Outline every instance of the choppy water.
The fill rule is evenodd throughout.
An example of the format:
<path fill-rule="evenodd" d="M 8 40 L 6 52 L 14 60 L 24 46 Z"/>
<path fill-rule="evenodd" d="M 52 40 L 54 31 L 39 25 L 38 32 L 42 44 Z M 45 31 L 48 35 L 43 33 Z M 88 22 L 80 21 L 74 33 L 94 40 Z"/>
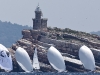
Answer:
<path fill-rule="evenodd" d="M 11 73 L 4 72 L 0 72 L 0 75 L 100 75 L 99 71 L 98 73 L 90 72 L 86 72 L 82 73 L 78 72 L 64 72 L 60 73 L 56 72 L 58 73 L 52 72 L 28 72 L 30 73 L 22 72 L 9 72 Z"/>

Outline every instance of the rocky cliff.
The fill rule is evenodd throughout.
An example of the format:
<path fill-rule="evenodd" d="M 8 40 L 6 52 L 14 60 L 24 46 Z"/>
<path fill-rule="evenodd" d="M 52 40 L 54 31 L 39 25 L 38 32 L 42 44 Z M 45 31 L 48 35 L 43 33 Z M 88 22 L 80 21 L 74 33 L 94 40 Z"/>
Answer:
<path fill-rule="evenodd" d="M 32 61 L 32 59 L 33 55 L 35 46 L 38 45 L 38 55 L 40 66 L 40 71 L 47 72 L 56 72 L 49 63 L 47 57 L 46 52 L 47 54 L 47 49 L 52 45 L 54 46 L 60 51 L 64 58 L 66 66 L 66 71 L 73 72 L 82 72 L 87 71 L 82 65 L 82 64 L 79 59 L 78 55 L 78 51 L 81 46 L 84 45 L 88 46 L 92 51 L 94 55 L 96 63 L 96 72 L 99 71 L 100 71 L 100 49 L 99 51 L 100 47 L 100 37 L 96 35 L 93 35 L 88 33 L 80 32 L 68 29 L 69 28 L 64 29 L 56 28 L 51 28 L 49 27 L 47 31 L 48 32 L 37 30 L 33 30 L 31 29 L 27 30 L 23 30 L 22 33 L 23 37 L 17 41 L 16 41 L 15 45 L 14 43 L 10 49 L 9 47 L 9 51 L 11 52 L 13 60 L 14 70 L 13 70 L 14 72 L 19 71 L 20 73 L 20 71 L 24 72 L 23 71 L 17 63 L 15 59 L 14 54 L 16 50 L 17 47 L 21 47 L 25 49 L 28 53 Z"/>

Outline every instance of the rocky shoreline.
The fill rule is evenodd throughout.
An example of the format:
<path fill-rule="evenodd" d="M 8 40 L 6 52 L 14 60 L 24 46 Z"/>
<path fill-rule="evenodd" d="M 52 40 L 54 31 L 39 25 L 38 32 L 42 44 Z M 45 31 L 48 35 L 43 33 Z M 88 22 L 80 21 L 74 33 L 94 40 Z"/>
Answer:
<path fill-rule="evenodd" d="M 47 32 L 38 30 L 23 30 L 22 33 L 23 36 L 22 39 L 18 40 L 15 44 L 13 44 L 11 48 L 8 48 L 8 49 L 10 52 L 12 56 L 13 60 L 14 69 L 13 72 L 24 72 L 17 63 L 15 59 L 14 54 L 17 48 L 17 47 L 21 47 L 25 49 L 28 53 L 32 61 L 35 46 L 37 45 L 38 47 L 38 56 L 40 64 L 40 71 L 45 72 L 56 72 L 49 63 L 46 55 L 47 51 L 48 48 L 52 45 L 54 46 L 60 51 L 64 58 L 66 66 L 66 71 L 69 72 L 87 72 L 82 65 L 82 64 L 79 59 L 78 55 L 78 51 L 81 46 L 84 45 L 88 46 L 92 51 L 94 55 L 96 63 L 96 72 L 99 72 L 100 70 L 100 57 L 99 59 L 100 53 L 100 42 L 99 44 L 100 40 L 99 39 L 98 40 L 99 36 L 98 37 L 93 35 L 89 35 L 89 37 L 84 35 L 84 37 L 81 33 L 81 35 L 70 34 L 66 32 L 66 33 L 59 32 L 53 31 L 48 30 Z"/>

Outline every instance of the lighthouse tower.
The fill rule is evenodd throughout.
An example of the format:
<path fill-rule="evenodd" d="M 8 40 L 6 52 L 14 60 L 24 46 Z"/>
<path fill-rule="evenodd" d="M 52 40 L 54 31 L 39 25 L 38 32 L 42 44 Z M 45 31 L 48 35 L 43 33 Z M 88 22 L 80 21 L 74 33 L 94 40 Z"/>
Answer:
<path fill-rule="evenodd" d="M 31 20 L 33 20 L 33 29 L 38 30 L 45 30 L 43 31 L 47 30 L 47 18 L 41 18 L 41 16 L 43 16 L 42 12 L 39 6 L 40 5 L 38 5 L 35 10 L 35 18 Z"/>

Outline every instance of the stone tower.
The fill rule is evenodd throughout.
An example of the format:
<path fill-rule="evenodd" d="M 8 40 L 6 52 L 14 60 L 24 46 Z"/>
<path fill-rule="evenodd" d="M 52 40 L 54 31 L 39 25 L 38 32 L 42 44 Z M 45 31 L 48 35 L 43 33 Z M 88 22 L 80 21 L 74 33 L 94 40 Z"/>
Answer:
<path fill-rule="evenodd" d="M 43 30 L 46 31 L 47 29 L 47 18 L 41 18 L 41 16 L 43 16 L 42 12 L 39 6 L 39 4 L 36 8 L 35 13 L 35 18 L 31 20 L 33 20 L 33 29 L 39 30 Z"/>

